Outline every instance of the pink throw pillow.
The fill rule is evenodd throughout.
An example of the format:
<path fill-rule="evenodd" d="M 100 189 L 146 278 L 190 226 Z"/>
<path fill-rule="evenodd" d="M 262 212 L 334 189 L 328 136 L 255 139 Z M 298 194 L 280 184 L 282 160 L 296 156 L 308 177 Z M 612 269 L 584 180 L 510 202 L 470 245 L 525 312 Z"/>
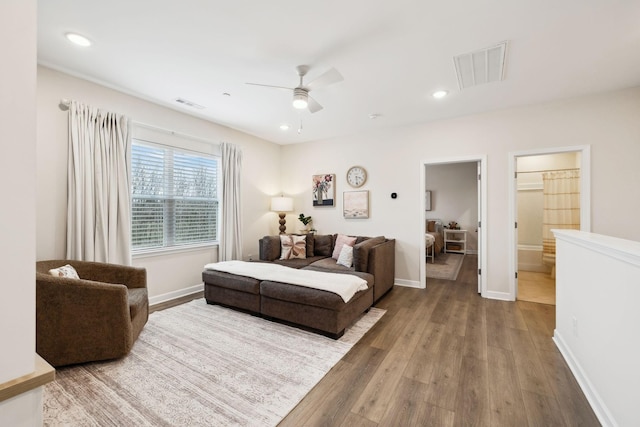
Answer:
<path fill-rule="evenodd" d="M 350 246 L 354 246 L 357 237 L 352 237 L 340 234 L 338 234 L 332 255 L 332 258 L 338 260 L 341 251 L 344 245 Z"/>

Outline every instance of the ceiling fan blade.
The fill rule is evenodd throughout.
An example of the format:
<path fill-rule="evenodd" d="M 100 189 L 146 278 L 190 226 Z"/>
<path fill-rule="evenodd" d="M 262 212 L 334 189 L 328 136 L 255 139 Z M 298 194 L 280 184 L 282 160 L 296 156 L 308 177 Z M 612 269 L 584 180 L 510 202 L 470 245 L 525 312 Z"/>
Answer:
<path fill-rule="evenodd" d="M 266 87 L 282 89 L 291 90 L 295 89 L 293 88 L 279 86 L 262 84 L 254 83 L 248 83 L 248 82 L 244 84 Z"/>
<path fill-rule="evenodd" d="M 305 85 L 309 90 L 315 90 L 322 87 L 339 82 L 344 80 L 343 76 L 334 68 L 332 68 L 326 72 L 315 79 L 309 83 Z"/>
<path fill-rule="evenodd" d="M 323 107 L 314 99 L 310 96 L 308 96 L 308 108 L 311 113 L 314 113 L 323 109 Z"/>

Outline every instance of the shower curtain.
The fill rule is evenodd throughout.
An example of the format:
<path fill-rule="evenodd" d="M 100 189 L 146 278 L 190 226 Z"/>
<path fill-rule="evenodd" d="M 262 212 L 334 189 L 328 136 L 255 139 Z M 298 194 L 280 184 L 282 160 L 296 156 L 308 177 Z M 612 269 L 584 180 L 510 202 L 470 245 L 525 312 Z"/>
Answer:
<path fill-rule="evenodd" d="M 560 171 L 543 172 L 543 228 L 542 232 L 543 242 L 543 258 L 551 256 L 555 257 L 555 238 L 550 230 L 555 229 L 580 229 L 580 170 L 564 170 Z"/>

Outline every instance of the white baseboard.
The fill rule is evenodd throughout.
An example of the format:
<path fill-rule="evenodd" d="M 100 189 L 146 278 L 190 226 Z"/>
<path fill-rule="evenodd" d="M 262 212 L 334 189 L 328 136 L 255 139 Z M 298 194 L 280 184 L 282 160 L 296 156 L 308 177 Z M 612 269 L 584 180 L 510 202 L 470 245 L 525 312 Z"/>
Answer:
<path fill-rule="evenodd" d="M 601 398 L 579 363 L 557 329 L 555 329 L 553 339 L 560 352 L 568 365 L 598 419 L 603 426 L 618 426 L 614 418 Z"/>
<path fill-rule="evenodd" d="M 399 286 L 415 288 L 419 288 L 424 289 L 423 285 L 422 287 L 419 281 L 400 279 L 395 278 L 397 279 L 394 279 L 394 284 Z"/>
<path fill-rule="evenodd" d="M 486 291 L 482 293 L 482 297 L 489 299 L 492 299 L 506 301 L 513 301 L 512 295 L 511 294 L 507 292 Z"/>
<path fill-rule="evenodd" d="M 185 296 L 191 295 L 204 290 L 204 284 L 200 282 L 200 284 L 163 294 L 152 297 L 149 298 L 149 303 L 151 306 Z"/>

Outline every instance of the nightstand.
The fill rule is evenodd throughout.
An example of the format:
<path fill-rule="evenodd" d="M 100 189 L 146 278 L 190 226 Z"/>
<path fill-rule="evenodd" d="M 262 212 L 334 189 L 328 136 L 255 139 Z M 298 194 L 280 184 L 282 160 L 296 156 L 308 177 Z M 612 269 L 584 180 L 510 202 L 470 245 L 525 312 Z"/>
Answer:
<path fill-rule="evenodd" d="M 444 253 L 455 253 L 466 254 L 466 236 L 467 230 L 444 229 Z"/>

